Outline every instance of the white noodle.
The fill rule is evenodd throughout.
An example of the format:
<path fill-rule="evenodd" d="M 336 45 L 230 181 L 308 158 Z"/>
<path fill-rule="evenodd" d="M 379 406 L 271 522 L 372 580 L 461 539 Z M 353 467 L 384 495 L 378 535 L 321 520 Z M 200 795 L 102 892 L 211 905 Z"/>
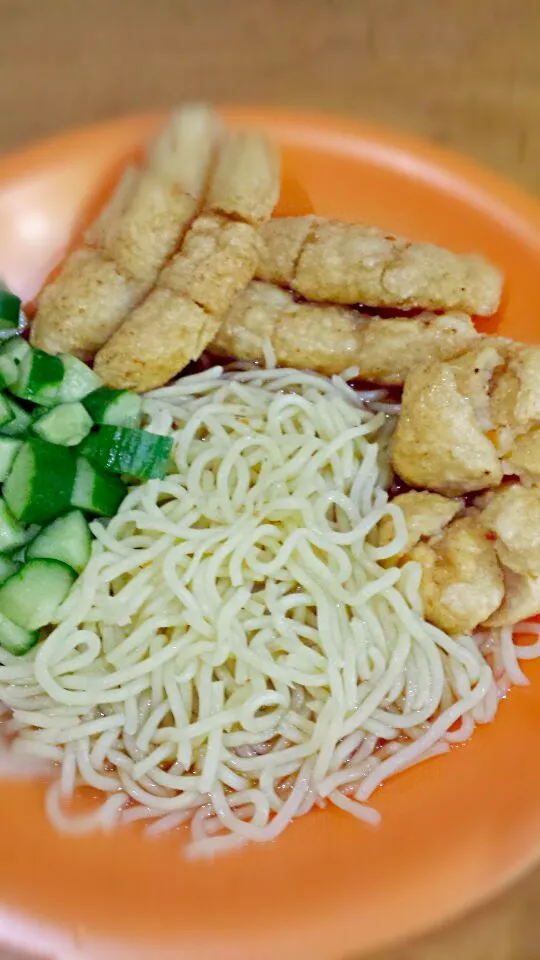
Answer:
<path fill-rule="evenodd" d="M 388 500 L 388 447 L 395 410 L 380 390 L 357 393 L 340 377 L 327 378 L 302 371 L 275 369 L 272 351 L 266 348 L 267 368 L 213 368 L 153 392 L 143 403 L 148 428 L 174 437 L 174 463 L 167 477 L 133 487 L 113 520 L 92 524 L 96 539 L 90 562 L 62 608 L 58 624 L 42 643 L 21 659 L 0 651 L 0 698 L 12 712 L 1 718 L 10 744 L 0 755 L 0 776 L 6 761 L 60 762 L 60 770 L 47 795 L 47 814 L 59 829 L 75 833 L 148 819 L 147 834 L 153 837 L 190 821 L 193 841 L 186 855 L 210 856 L 250 840 L 261 841 L 276 837 L 291 820 L 328 801 L 368 823 L 378 823 L 379 813 L 365 803 L 375 788 L 393 774 L 447 751 L 495 715 L 499 697 L 511 683 L 527 682 L 517 662 L 540 654 L 540 639 L 528 647 L 516 646 L 508 629 L 473 638 L 451 638 L 422 619 L 421 571 L 417 563 L 386 569 L 379 562 L 403 550 L 407 534 L 402 511 Z M 85 814 L 70 813 L 70 802 L 81 783 L 103 792 L 104 800 Z M 381 549 L 370 543 L 370 533 L 384 515 L 393 519 L 394 541 Z"/>

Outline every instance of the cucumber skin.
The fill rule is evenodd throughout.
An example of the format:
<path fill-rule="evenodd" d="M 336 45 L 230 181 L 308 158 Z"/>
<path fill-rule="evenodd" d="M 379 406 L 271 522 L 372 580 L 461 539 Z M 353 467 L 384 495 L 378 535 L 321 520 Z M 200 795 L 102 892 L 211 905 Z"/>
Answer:
<path fill-rule="evenodd" d="M 71 499 L 72 506 L 94 515 L 111 517 L 116 514 L 120 505 L 127 494 L 128 488 L 119 477 L 105 472 L 82 456 L 77 459 L 77 471 Z"/>
<path fill-rule="evenodd" d="M 14 464 L 4 485 L 4 497 L 9 508 L 19 522 L 44 524 L 53 520 L 70 509 L 76 469 L 76 459 L 68 449 L 37 438 L 32 438 L 24 443 L 15 458 Z"/>
<path fill-rule="evenodd" d="M 173 439 L 139 429 L 102 425 L 83 442 L 80 448 L 80 453 L 108 472 L 115 474 L 134 476 L 144 480 L 154 478 L 161 479 L 165 477 L 173 445 Z"/>

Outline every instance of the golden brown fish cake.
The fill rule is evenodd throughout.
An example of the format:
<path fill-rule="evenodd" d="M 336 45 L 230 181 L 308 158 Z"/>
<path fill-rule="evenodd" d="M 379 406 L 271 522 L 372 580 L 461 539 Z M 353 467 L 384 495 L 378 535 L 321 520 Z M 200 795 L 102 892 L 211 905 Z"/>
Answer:
<path fill-rule="evenodd" d="M 517 483 L 504 485 L 479 498 L 477 502 L 482 508 L 479 521 L 488 532 L 495 535 L 494 544 L 501 563 L 515 573 L 535 577 L 540 576 L 540 490 L 536 488 L 526 488 Z"/>
<path fill-rule="evenodd" d="M 94 366 L 96 372 L 107 386 L 143 392 L 164 384 L 180 369 L 198 356 L 219 325 L 219 319 L 213 317 L 192 301 L 166 289 L 155 289 L 140 306 L 133 311 L 128 320 L 97 354 Z"/>
<path fill-rule="evenodd" d="M 404 387 L 401 410 L 392 444 L 392 463 L 397 474 L 411 486 L 428 489 L 451 497 L 500 485 L 502 477 L 502 468 L 494 446 L 485 434 L 475 415 L 473 404 L 459 392 L 450 363 L 437 363 L 414 368 L 408 376 Z"/>
<path fill-rule="evenodd" d="M 503 469 L 506 474 L 518 476 L 522 482 L 529 484 L 540 484 L 540 425 L 512 438 L 509 443 L 510 449 L 502 458 Z"/>
<path fill-rule="evenodd" d="M 253 225 L 264 223 L 270 216 L 279 199 L 280 181 L 280 161 L 277 149 L 265 136 L 251 131 L 235 131 L 227 136 L 219 152 L 215 169 L 210 182 L 206 207 L 209 212 L 226 215 Z"/>
<path fill-rule="evenodd" d="M 214 215 L 201 215 L 188 233 L 180 251 L 163 270 L 158 279 L 158 285 L 191 299 L 210 313 L 222 316 L 230 307 L 239 291 L 243 289 L 254 274 L 258 260 L 261 244 L 258 234 L 251 225 Z"/>
<path fill-rule="evenodd" d="M 297 303 L 291 293 L 273 284 L 253 280 L 237 298 L 210 346 L 211 351 L 218 355 L 253 361 L 263 361 L 265 342 L 271 346 L 280 365 L 312 369 L 329 374 L 341 372 L 354 361 L 358 345 L 359 332 L 367 321 L 354 311 L 332 305 Z"/>
<path fill-rule="evenodd" d="M 513 626 L 518 623 L 540 614 L 540 577 L 531 577 L 518 574 L 511 570 L 503 567 L 504 586 L 505 590 L 503 601 L 495 613 L 490 616 L 483 625 L 489 627 L 496 627 Z"/>
<path fill-rule="evenodd" d="M 224 216 L 204 212 L 192 225 L 180 250 L 160 274 L 156 289 L 150 293 L 145 302 L 129 316 L 97 355 L 95 369 L 108 386 L 127 386 L 141 392 L 166 383 L 204 350 L 219 328 L 223 318 L 237 296 L 253 278 L 259 256 L 261 243 L 258 230 L 249 223 L 236 221 Z M 245 152 L 251 164 L 256 155 L 251 138 L 240 140 L 238 134 L 227 135 L 218 155 L 221 186 L 214 189 L 214 177 L 209 185 L 215 199 L 227 187 L 230 197 L 240 196 L 246 218 L 249 210 L 262 216 L 263 207 L 270 213 L 270 193 L 277 195 L 279 188 L 279 171 L 273 161 L 258 179 L 252 175 L 244 185 L 242 194 L 237 193 L 239 172 L 246 167 Z M 267 183 L 271 166 L 275 190 L 266 192 L 264 202 L 260 183 Z M 263 138 L 257 137 L 259 153 L 273 158 L 273 147 L 263 150 Z M 161 306 L 168 314 L 162 324 L 160 317 Z M 238 170 L 233 166 L 231 158 L 237 158 Z M 238 143 L 244 143 L 244 154 Z M 234 150 L 229 148 L 230 142 L 235 144 Z M 220 158 L 227 158 L 220 167 Z M 175 297 L 178 312 L 175 318 Z M 240 217 L 240 201 L 237 212 Z"/>
<path fill-rule="evenodd" d="M 34 345 L 50 353 L 71 353 L 85 359 L 91 358 L 99 347 L 121 323 L 125 316 L 142 297 L 145 289 L 133 281 L 127 280 L 117 269 L 113 261 L 105 259 L 98 251 L 84 248 L 70 255 L 65 262 L 60 279 L 45 287 L 40 297 L 38 314 L 31 327 L 31 340 Z"/>
<path fill-rule="evenodd" d="M 504 354 L 497 347 L 498 342 L 488 337 L 478 337 L 477 343 L 451 362 L 450 366 L 458 389 L 461 395 L 469 400 L 473 408 L 475 416 L 482 429 L 488 431 L 492 429 L 494 425 L 492 420 L 490 390 L 492 379 L 495 371 L 504 364 Z"/>
<path fill-rule="evenodd" d="M 176 248 L 199 210 L 210 167 L 221 131 L 221 126 L 215 114 L 206 106 L 186 106 L 173 113 L 165 129 L 148 151 L 145 167 L 134 178 L 129 172 L 119 186 L 109 205 L 86 235 L 87 242 L 99 246 L 117 265 L 121 272 L 149 286 L 153 285 L 160 269 Z"/>
<path fill-rule="evenodd" d="M 459 310 L 470 314 L 489 315 L 495 312 L 500 302 L 502 279 L 500 272 L 481 257 L 474 254 L 456 254 L 430 244 L 414 243 L 404 238 L 390 236 L 373 226 L 310 218 L 279 218 L 269 222 L 261 231 L 266 247 L 257 275 L 261 279 L 284 283 L 309 300 L 405 309 L 418 307 L 436 310 Z M 274 263 L 273 250 L 279 253 Z"/>
<path fill-rule="evenodd" d="M 85 248 L 68 257 L 59 274 L 40 296 L 31 332 L 31 343 L 50 352 L 71 352 L 84 356 L 90 356 L 113 334 L 127 314 L 139 303 L 155 282 L 160 269 L 174 250 L 198 209 L 220 126 L 212 112 L 203 107 L 186 107 L 176 113 L 148 153 L 147 167 L 140 171 L 128 170 L 120 182 L 109 203 L 86 234 L 86 242 L 97 249 L 91 253 Z"/>
<path fill-rule="evenodd" d="M 479 336 L 469 316 L 459 313 L 448 313 L 441 315 L 424 313 L 414 318 L 373 318 L 360 330 L 357 352 L 352 361 L 359 370 L 361 378 L 381 385 L 402 386 L 409 374 L 416 366 L 443 360 L 451 360 L 469 348 Z"/>
<path fill-rule="evenodd" d="M 528 346 L 509 342 L 506 350 L 507 358 L 507 365 L 495 378 L 491 396 L 491 414 L 494 425 L 500 432 L 503 446 L 507 446 L 510 442 L 509 438 L 527 429 L 534 424 L 540 421 L 540 347 Z"/>
<path fill-rule="evenodd" d="M 419 543 L 410 551 L 410 559 L 420 563 L 423 570 L 420 591 L 424 604 L 424 614 L 429 621 L 451 634 L 468 634 L 485 621 L 500 607 L 504 597 L 504 584 L 502 571 L 492 542 L 486 538 L 485 531 L 476 518 L 471 516 L 456 519 L 443 531 L 439 539 L 430 543 Z"/>
<path fill-rule="evenodd" d="M 166 383 L 204 350 L 219 328 L 223 314 L 252 277 L 257 264 L 260 241 L 256 230 L 249 225 L 232 222 L 222 218 L 204 216 L 195 222 L 182 249 L 160 276 L 158 285 L 138 308 L 130 314 L 96 356 L 95 370 L 107 386 L 124 387 L 143 392 Z"/>
<path fill-rule="evenodd" d="M 317 224 L 323 222 L 320 218 L 312 216 L 276 218 L 261 228 L 261 237 L 263 241 L 263 246 L 257 272 L 257 279 L 287 287 L 294 287 L 294 280 L 296 268 L 300 255 L 309 237 Z"/>
<path fill-rule="evenodd" d="M 421 540 L 429 539 L 441 533 L 463 508 L 463 501 L 446 498 L 438 494 L 425 491 L 410 491 L 393 498 L 392 503 L 400 508 L 403 513 L 408 534 L 407 541 L 403 549 L 384 564 L 394 564 L 396 560 L 407 555 Z M 391 516 L 385 516 L 378 525 L 377 532 L 377 546 L 385 546 L 393 541 L 395 535 L 395 527 Z"/>
<path fill-rule="evenodd" d="M 327 375 L 339 373 L 352 366 L 357 367 L 361 378 L 385 385 L 401 385 L 414 365 L 439 359 L 451 359 L 472 345 L 479 337 L 470 318 L 462 314 L 424 314 L 412 319 L 386 319 L 366 317 L 353 310 L 334 305 L 297 302 L 291 293 L 269 283 L 254 280 L 234 303 L 210 347 L 215 354 L 253 361 L 263 361 L 265 343 L 270 344 L 280 365 L 316 370 Z"/>

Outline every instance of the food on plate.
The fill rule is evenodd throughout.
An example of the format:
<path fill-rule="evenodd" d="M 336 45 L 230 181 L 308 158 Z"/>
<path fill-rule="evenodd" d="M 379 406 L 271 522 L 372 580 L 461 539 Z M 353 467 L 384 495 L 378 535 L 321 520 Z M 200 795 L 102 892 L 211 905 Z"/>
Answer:
<path fill-rule="evenodd" d="M 214 113 L 204 106 L 187 106 L 173 114 L 166 128 L 148 152 L 144 166 L 141 170 L 130 169 L 125 173 L 105 210 L 86 234 L 85 245 L 68 256 L 59 274 L 43 291 L 39 299 L 31 336 L 35 345 L 51 353 L 71 353 L 85 358 L 93 356 L 152 287 L 160 270 L 179 244 L 185 232 L 199 211 L 220 128 Z"/>
<path fill-rule="evenodd" d="M 476 254 L 456 254 L 431 244 L 415 242 L 388 234 L 373 226 L 362 224 L 353 224 L 313 217 L 291 217 L 272 220 L 262 230 L 264 249 L 257 275 L 261 279 L 289 287 L 308 300 L 334 302 L 346 305 L 360 303 L 371 307 L 414 308 L 441 310 L 456 310 L 484 316 L 494 314 L 500 304 L 502 277 L 497 269 Z"/>
<path fill-rule="evenodd" d="M 275 149 L 264 137 L 248 133 L 232 133 L 226 136 L 218 152 L 216 168 L 211 176 L 206 206 L 189 230 L 179 251 L 158 275 L 156 287 L 141 305 L 132 312 L 97 354 L 95 368 L 107 386 L 127 388 L 142 392 L 163 384 L 199 356 L 212 339 L 235 298 L 253 278 L 259 258 L 262 243 L 255 225 L 271 215 L 279 194 L 279 165 Z"/>
<path fill-rule="evenodd" d="M 503 469 L 496 449 L 477 413 L 472 397 L 460 391 L 452 362 L 437 362 L 413 368 L 405 382 L 401 409 L 392 446 L 392 462 L 397 473 L 410 485 L 453 497 L 499 485 L 503 476 Z"/>
<path fill-rule="evenodd" d="M 29 343 L 18 332 L 20 302 L 7 291 L 0 291 L 0 328 L 12 336 L 0 345 L 0 689 L 8 754 L 53 763 L 46 804 L 57 828 L 77 833 L 143 819 L 153 835 L 189 823 L 193 853 L 207 856 L 251 840 L 269 840 L 314 806 L 332 804 L 371 824 L 380 817 L 369 801 L 376 788 L 393 775 L 448 750 L 493 717 L 510 684 L 527 682 L 518 662 L 523 653 L 513 637 L 521 622 L 540 613 L 540 349 L 479 334 L 471 316 L 496 312 L 501 296 L 501 273 L 482 258 L 392 236 L 375 227 L 302 216 L 269 220 L 279 196 L 279 157 L 263 134 L 225 131 L 206 107 L 181 110 L 148 153 L 143 171 L 128 171 L 107 208 L 41 296 Z M 92 787 L 96 804 L 79 816 L 76 801 L 80 785 Z M 93 370 L 74 354 L 94 358 Z"/>
<path fill-rule="evenodd" d="M 273 350 L 277 364 L 282 366 L 308 368 L 330 375 L 355 366 L 361 379 L 384 385 L 402 385 L 408 372 L 418 363 L 454 358 L 480 338 L 470 318 L 466 314 L 446 313 L 441 315 L 425 312 L 413 318 L 387 318 L 367 316 L 355 310 L 332 304 L 321 304 L 298 301 L 291 292 L 264 281 L 252 281 L 236 299 L 208 349 L 217 356 L 228 356 L 255 362 L 263 362 L 268 345 Z"/>
<path fill-rule="evenodd" d="M 445 528 L 463 508 L 463 501 L 458 499 L 453 500 L 427 491 L 411 491 L 393 497 L 393 505 L 400 508 L 406 528 L 407 538 L 400 553 L 394 553 L 391 559 L 392 563 L 409 554 L 411 549 L 420 541 L 434 537 L 442 532 Z M 376 534 L 376 541 L 379 546 L 385 546 L 393 541 L 396 535 L 394 519 L 389 515 L 378 523 Z"/>
<path fill-rule="evenodd" d="M 452 635 L 470 634 L 499 608 L 504 598 L 504 581 L 493 542 L 487 538 L 481 524 L 475 516 L 465 516 L 456 519 L 446 527 L 440 536 L 429 543 L 419 543 L 410 551 L 410 560 L 420 563 L 422 570 L 421 594 L 427 619 Z"/>

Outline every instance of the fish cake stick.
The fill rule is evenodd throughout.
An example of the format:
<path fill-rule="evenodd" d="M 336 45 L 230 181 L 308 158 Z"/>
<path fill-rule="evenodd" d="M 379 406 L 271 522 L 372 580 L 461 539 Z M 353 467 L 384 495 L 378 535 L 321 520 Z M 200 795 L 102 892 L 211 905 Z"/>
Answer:
<path fill-rule="evenodd" d="M 136 308 L 96 356 L 95 369 L 107 385 L 144 391 L 163 384 L 202 352 L 219 328 L 224 314 L 254 274 L 260 253 L 260 239 L 256 230 L 248 224 L 233 222 L 224 217 L 200 216 L 188 234 L 182 249 L 160 275 L 158 285 L 140 306 Z M 161 309 L 164 313 L 163 324 L 160 319 Z"/>
<path fill-rule="evenodd" d="M 454 358 L 480 338 L 468 316 L 456 313 L 439 316 L 424 314 L 412 319 L 387 319 L 364 317 L 356 311 L 339 306 L 297 302 L 291 293 L 272 284 L 254 280 L 237 298 L 210 346 L 210 350 L 217 355 L 259 362 L 263 360 L 265 343 L 271 345 L 279 365 L 311 369 L 329 375 L 341 372 L 349 367 L 357 367 L 361 378 L 385 385 L 401 385 L 414 364 Z"/>
<path fill-rule="evenodd" d="M 97 246 L 114 261 L 122 273 L 149 288 L 153 285 L 161 268 L 178 246 L 186 231 L 198 212 L 220 130 L 219 122 L 211 110 L 202 106 L 187 106 L 174 113 L 167 127 L 148 152 L 146 168 L 134 178 L 128 174 L 112 202 L 86 235 L 87 242 Z"/>
<path fill-rule="evenodd" d="M 200 216 L 189 232 L 183 247 L 160 276 L 158 285 L 140 306 L 134 310 L 96 356 L 94 368 L 105 384 L 117 388 L 127 388 L 142 392 L 164 384 L 191 361 L 200 355 L 220 327 L 223 316 L 239 293 L 253 277 L 260 253 L 260 237 L 252 226 L 217 217 Z"/>
<path fill-rule="evenodd" d="M 34 344 L 52 353 L 70 352 L 88 359 L 101 347 L 153 285 L 162 266 L 178 245 L 200 206 L 219 130 L 219 123 L 212 113 L 205 107 L 186 107 L 175 114 L 148 154 L 147 167 L 140 172 L 132 169 L 126 172 L 108 204 L 86 235 L 87 246 L 67 258 L 58 276 L 40 295 L 36 317 L 32 326 L 31 339 Z"/>
<path fill-rule="evenodd" d="M 237 131 L 229 134 L 219 152 L 217 163 L 210 184 L 205 208 L 210 212 L 226 215 L 234 219 L 255 225 L 263 223 L 269 218 L 279 198 L 280 184 L 280 160 L 276 147 L 262 135 L 248 131 Z"/>
<path fill-rule="evenodd" d="M 107 259 L 98 251 L 85 247 L 72 253 L 66 260 L 59 276 L 54 282 L 46 286 L 40 295 L 38 311 L 31 327 L 30 338 L 33 345 L 53 354 L 60 353 L 70 353 L 88 361 L 119 325 L 145 292 L 144 288 L 121 274 L 112 260 Z"/>
<path fill-rule="evenodd" d="M 260 183 L 270 180 L 267 167 L 258 180 L 254 175 L 243 185 L 242 212 L 238 203 L 234 220 L 211 212 L 219 192 L 213 178 L 210 185 L 208 210 L 197 219 L 187 234 L 182 247 L 160 274 L 156 288 L 124 322 L 96 356 L 95 370 L 108 386 L 125 387 L 142 392 L 166 383 L 204 350 L 217 331 L 236 297 L 252 279 L 261 253 L 261 242 L 258 230 L 248 221 L 248 210 L 256 211 L 263 217 Z M 250 163 L 243 159 L 237 134 L 229 134 L 219 152 L 215 176 L 219 176 L 223 195 L 240 196 L 240 175 L 251 162 L 254 155 L 252 136 L 243 140 Z M 272 190 L 266 188 L 265 217 L 271 214 L 273 199 L 279 192 L 279 169 L 272 159 Z M 273 148 L 262 139 L 263 143 L 258 152 L 259 156 L 274 157 Z M 161 320 L 161 309 L 166 310 L 166 320 Z M 231 151 L 230 143 L 235 143 L 235 151 Z M 229 162 L 234 153 L 235 165 Z"/>
<path fill-rule="evenodd" d="M 207 341 L 211 339 L 220 322 L 191 300 L 164 288 L 156 288 L 133 312 L 96 356 L 94 368 L 106 386 L 143 392 L 164 384 L 179 370 L 201 354 Z"/>
<path fill-rule="evenodd" d="M 333 302 L 345 305 L 362 304 L 373 307 L 406 309 L 457 310 L 476 315 L 490 315 L 498 309 L 503 281 L 500 272 L 481 257 L 474 254 L 457 254 L 430 244 L 412 242 L 404 238 L 390 236 L 372 226 L 309 218 L 276 218 L 261 229 L 265 250 L 257 274 L 259 279 L 275 281 L 289 286 L 308 300 Z"/>

